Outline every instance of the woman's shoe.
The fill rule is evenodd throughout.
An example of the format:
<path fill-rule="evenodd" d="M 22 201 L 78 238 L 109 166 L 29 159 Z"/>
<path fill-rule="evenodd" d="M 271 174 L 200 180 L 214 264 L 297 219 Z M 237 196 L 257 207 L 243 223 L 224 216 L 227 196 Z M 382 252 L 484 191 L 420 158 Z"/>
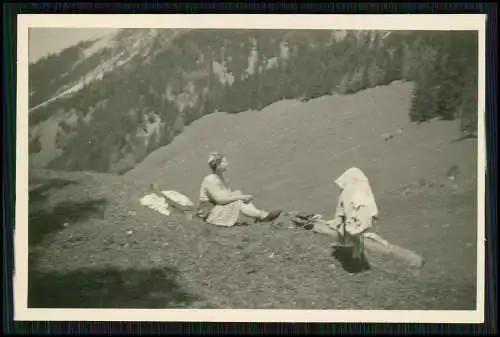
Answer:
<path fill-rule="evenodd" d="M 278 218 L 281 215 L 282 211 L 280 210 L 275 210 L 277 211 L 273 211 L 269 212 L 267 216 L 261 219 L 259 219 L 259 222 L 271 222 Z"/>

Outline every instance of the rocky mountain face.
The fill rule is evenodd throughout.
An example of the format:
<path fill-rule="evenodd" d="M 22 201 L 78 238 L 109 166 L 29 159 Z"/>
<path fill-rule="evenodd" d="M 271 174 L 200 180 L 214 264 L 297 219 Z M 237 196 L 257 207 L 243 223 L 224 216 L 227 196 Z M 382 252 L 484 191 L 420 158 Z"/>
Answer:
<path fill-rule="evenodd" d="M 30 162 L 33 167 L 63 170 L 77 170 L 122 173 L 128 171 L 155 149 L 168 144 L 192 122 L 215 111 L 231 113 L 260 109 L 278 100 L 295 98 L 304 99 L 334 94 L 348 94 L 401 79 L 417 82 L 414 105 L 409 117 L 413 120 L 426 120 L 437 116 L 446 119 L 463 118 L 465 127 L 474 125 L 477 112 L 477 35 L 473 32 L 427 32 L 254 30 L 218 30 L 124 29 L 117 33 L 92 41 L 86 41 L 30 65 L 29 74 L 30 106 L 29 120 L 30 132 Z"/>

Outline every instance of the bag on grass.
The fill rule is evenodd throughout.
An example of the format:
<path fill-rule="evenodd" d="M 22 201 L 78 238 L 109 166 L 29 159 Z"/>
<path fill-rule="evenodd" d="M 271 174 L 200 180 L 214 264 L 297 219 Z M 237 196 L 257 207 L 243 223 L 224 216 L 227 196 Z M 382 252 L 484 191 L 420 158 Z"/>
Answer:
<path fill-rule="evenodd" d="M 194 208 L 194 204 L 190 199 L 190 198 L 179 192 L 174 190 L 167 190 L 165 191 L 161 191 L 162 194 L 172 206 L 173 207 L 178 209 L 182 211 L 186 211 L 193 210 Z"/>

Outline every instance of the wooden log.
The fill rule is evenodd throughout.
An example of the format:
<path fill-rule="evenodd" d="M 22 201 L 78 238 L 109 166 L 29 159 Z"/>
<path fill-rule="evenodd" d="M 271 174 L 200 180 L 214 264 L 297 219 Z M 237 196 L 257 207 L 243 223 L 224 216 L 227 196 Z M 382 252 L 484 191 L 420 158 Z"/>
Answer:
<path fill-rule="evenodd" d="M 369 252 L 373 252 L 394 257 L 407 265 L 412 268 L 420 268 L 424 265 L 424 261 L 423 257 L 416 253 L 408 249 L 391 244 L 384 244 L 370 238 L 364 237 L 364 246 Z"/>
<path fill-rule="evenodd" d="M 312 231 L 317 233 L 324 234 L 331 236 L 335 241 L 339 241 L 340 239 L 340 233 L 332 229 L 325 223 L 321 222 L 317 222 L 312 229 Z"/>
<path fill-rule="evenodd" d="M 364 247 L 368 253 L 375 253 L 390 256 L 404 263 L 412 268 L 421 268 L 424 264 L 424 260 L 422 256 L 410 250 L 388 243 L 379 236 L 371 233 L 367 234 L 363 236 L 364 240 Z M 317 222 L 312 230 L 317 233 L 328 235 L 332 237 L 335 242 L 340 242 L 341 238 L 340 233 L 331 228 L 324 222 Z"/>

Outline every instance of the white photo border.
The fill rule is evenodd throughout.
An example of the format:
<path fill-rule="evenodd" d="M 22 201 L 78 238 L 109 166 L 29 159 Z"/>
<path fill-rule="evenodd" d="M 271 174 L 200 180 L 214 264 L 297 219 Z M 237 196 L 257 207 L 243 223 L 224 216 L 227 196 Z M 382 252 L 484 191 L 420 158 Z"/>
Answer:
<path fill-rule="evenodd" d="M 16 193 L 14 246 L 15 272 L 13 281 L 14 295 L 14 321 L 90 321 L 219 322 L 307 322 L 330 323 L 339 322 L 394 323 L 484 323 L 485 287 L 485 181 L 486 159 L 485 116 L 485 52 L 486 14 L 438 14 L 356 15 L 352 14 L 332 15 L 267 14 L 263 15 L 229 14 L 198 14 L 194 15 L 170 14 L 19 14 L 17 18 L 17 122 L 16 157 Z M 479 43 L 478 128 L 478 155 L 477 220 L 478 226 L 477 249 L 477 303 L 476 310 L 465 311 L 403 310 L 266 310 L 172 309 L 43 309 L 27 308 L 28 275 L 28 76 L 28 28 L 143 28 L 282 29 L 310 30 L 315 29 L 392 30 L 478 30 Z"/>

